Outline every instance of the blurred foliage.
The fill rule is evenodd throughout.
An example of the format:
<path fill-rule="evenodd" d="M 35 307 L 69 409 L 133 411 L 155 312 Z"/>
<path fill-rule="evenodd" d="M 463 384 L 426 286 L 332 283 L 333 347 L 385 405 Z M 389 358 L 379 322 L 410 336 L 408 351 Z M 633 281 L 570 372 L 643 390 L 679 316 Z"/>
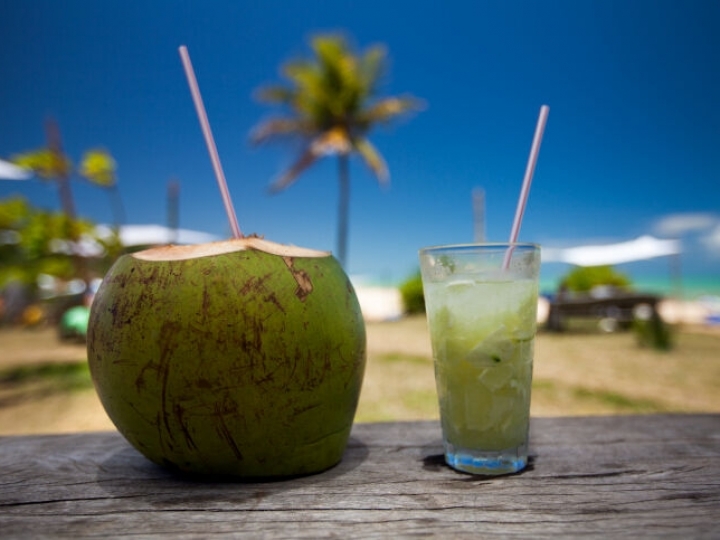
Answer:
<path fill-rule="evenodd" d="M 61 177 L 69 177 L 74 169 L 73 162 L 65 155 L 54 152 L 48 147 L 12 156 L 11 161 L 17 165 L 32 170 L 40 179 L 51 180 Z M 110 154 L 105 149 L 93 149 L 85 152 L 77 172 L 92 183 L 101 187 L 112 187 L 116 181 L 116 163 Z"/>
<path fill-rule="evenodd" d="M 673 346 L 673 337 L 670 326 L 662 320 L 657 311 L 652 310 L 647 316 L 641 317 L 636 316 L 633 322 L 633 328 L 638 344 L 642 347 L 649 347 L 661 351 L 669 351 Z"/>
<path fill-rule="evenodd" d="M 116 163 L 110 153 L 103 149 L 97 148 L 86 151 L 83 156 L 80 165 L 76 168 L 72 162 L 60 149 L 59 133 L 55 124 L 51 123 L 49 140 L 54 140 L 55 144 L 48 147 L 12 156 L 11 161 L 17 165 L 30 170 L 40 179 L 57 183 L 59 191 L 60 200 L 64 213 L 72 219 L 76 219 L 75 204 L 69 180 L 76 173 L 94 185 L 105 189 L 110 195 L 113 208 L 115 226 L 119 226 L 124 220 L 124 209 L 117 186 L 116 169 Z M 70 237 L 78 240 L 78 236 Z"/>
<path fill-rule="evenodd" d="M 102 187 L 111 187 L 115 185 L 116 181 L 115 170 L 116 172 L 116 163 L 110 154 L 106 151 L 102 149 L 94 149 L 86 152 L 83 157 L 79 171 L 80 174 L 91 182 Z"/>
<path fill-rule="evenodd" d="M 400 292 L 406 313 L 411 314 L 425 313 L 425 302 L 422 281 L 420 272 L 418 272 L 410 277 L 400 285 Z"/>
<path fill-rule="evenodd" d="M 605 266 L 575 267 L 568 272 L 561 280 L 562 286 L 567 290 L 575 292 L 588 292 L 597 286 L 610 286 L 622 288 L 627 288 L 631 286 L 631 282 L 630 278 L 614 269 L 612 266 L 604 265 Z"/>
<path fill-rule="evenodd" d="M 71 220 L 64 212 L 51 212 L 34 207 L 22 197 L 15 196 L 0 200 L 0 289 L 11 281 L 18 281 L 34 288 L 40 275 L 44 274 L 65 280 L 81 277 L 76 274 L 76 267 L 72 260 L 81 253 L 81 247 L 70 239 L 77 238 L 96 249 L 96 256 L 86 257 L 93 272 L 100 277 L 120 253 L 122 247 L 116 234 L 108 230 L 98 230 L 93 222 L 85 220 Z"/>
<path fill-rule="evenodd" d="M 73 166 L 71 161 L 64 155 L 58 154 L 49 149 L 45 148 L 16 155 L 12 157 L 11 161 L 17 165 L 31 170 L 39 177 L 46 180 L 54 179 L 61 176 L 65 177 L 69 176 Z"/>

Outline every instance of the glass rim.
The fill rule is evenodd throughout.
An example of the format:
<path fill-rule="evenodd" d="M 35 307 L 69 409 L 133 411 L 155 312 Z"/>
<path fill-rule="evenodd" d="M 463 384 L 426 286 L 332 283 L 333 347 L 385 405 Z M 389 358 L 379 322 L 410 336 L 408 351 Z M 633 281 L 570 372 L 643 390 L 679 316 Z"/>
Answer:
<path fill-rule="evenodd" d="M 443 244 L 424 247 L 419 249 L 420 254 L 432 252 L 441 252 L 446 251 L 459 252 L 476 250 L 493 249 L 493 248 L 505 250 L 511 248 L 515 249 L 539 251 L 541 248 L 540 244 L 529 242 L 483 242 L 479 243 L 469 243 Z"/>

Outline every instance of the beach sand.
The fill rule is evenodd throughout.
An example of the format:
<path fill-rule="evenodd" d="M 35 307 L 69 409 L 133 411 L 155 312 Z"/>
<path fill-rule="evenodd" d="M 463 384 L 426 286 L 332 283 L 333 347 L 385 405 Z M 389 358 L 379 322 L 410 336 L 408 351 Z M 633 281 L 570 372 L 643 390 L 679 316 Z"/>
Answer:
<path fill-rule="evenodd" d="M 709 304 L 701 301 L 688 301 L 669 299 L 659 302 L 658 310 L 664 321 L 671 324 L 685 324 L 703 327 L 709 331 L 716 330 L 720 330 L 720 326 L 716 324 L 712 324 L 708 323 L 709 318 L 716 314 L 713 307 Z"/>
<path fill-rule="evenodd" d="M 532 406 L 531 413 L 535 416 L 563 416 L 671 412 L 720 412 L 720 333 L 716 328 L 703 325 L 684 324 L 673 328 L 673 348 L 666 352 L 639 345 L 634 333 L 630 331 L 609 334 L 586 326 L 561 333 L 539 331 L 535 345 Z M 408 317 L 392 322 L 368 323 L 368 364 L 358 415 L 360 421 L 438 418 L 431 347 L 425 317 Z"/>
<path fill-rule="evenodd" d="M 708 311 L 700 304 L 666 301 L 661 306 L 662 315 L 674 324 L 674 347 L 667 353 L 639 346 L 632 332 L 603 333 L 593 329 L 571 330 L 560 334 L 539 332 L 536 340 L 532 410 L 533 416 L 551 416 L 672 412 L 720 412 L 720 328 L 703 323 Z M 83 365 L 86 360 L 85 345 L 59 342 L 55 331 L 49 327 L 28 330 L 0 328 L 0 434 L 55 433 L 114 429 L 87 378 L 79 387 L 59 388 L 39 379 L 14 384 L 5 375 L 19 366 L 42 366 L 50 363 Z M 425 316 L 402 317 L 398 313 L 397 297 L 393 297 L 390 310 L 386 306 L 372 311 L 381 320 L 367 320 L 368 351 L 366 374 L 356 419 L 361 422 L 423 419 L 438 417 L 431 347 Z M 382 298 L 383 294 L 375 289 L 367 298 Z"/>

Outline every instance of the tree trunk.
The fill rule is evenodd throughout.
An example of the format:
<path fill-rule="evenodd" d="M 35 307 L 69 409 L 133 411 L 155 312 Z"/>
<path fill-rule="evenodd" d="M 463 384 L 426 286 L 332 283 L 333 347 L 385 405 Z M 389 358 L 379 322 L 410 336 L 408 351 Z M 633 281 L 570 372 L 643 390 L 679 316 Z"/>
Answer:
<path fill-rule="evenodd" d="M 339 206 L 337 238 L 337 258 L 344 269 L 346 265 L 346 257 L 348 230 L 349 207 L 350 191 L 349 168 L 349 158 L 348 154 L 339 154 L 338 159 L 339 191 Z"/>
<path fill-rule="evenodd" d="M 63 211 L 68 219 L 68 229 L 66 233 L 67 238 L 76 246 L 80 240 L 80 236 L 77 225 L 77 216 L 73 197 L 70 184 L 70 177 L 68 172 L 64 166 L 64 161 L 65 157 L 62 150 L 62 145 L 61 138 L 58 126 L 54 119 L 51 118 L 46 121 L 46 135 L 49 150 L 53 153 L 57 165 L 56 175 L 55 179 L 58 184 L 60 200 Z M 71 256 L 75 270 L 75 275 L 85 281 L 86 285 L 90 283 L 91 278 L 89 272 L 85 259 L 74 251 Z"/>
<path fill-rule="evenodd" d="M 48 119 L 46 122 L 46 133 L 48 148 L 52 153 L 58 167 L 56 171 L 56 180 L 58 184 L 59 193 L 62 209 L 72 224 L 76 219 L 76 214 L 74 202 L 67 172 L 59 164 L 63 164 L 64 156 L 62 150 L 62 144 L 58 126 L 54 119 Z M 71 240 L 78 240 L 74 237 L 71 237 Z M 75 230 L 70 233 L 74 236 Z"/>
<path fill-rule="evenodd" d="M 114 220 L 114 227 L 118 233 L 120 228 L 125 222 L 126 218 L 124 206 L 117 184 L 114 184 L 108 188 L 107 187 L 111 203 Z"/>
<path fill-rule="evenodd" d="M 180 185 L 178 181 L 174 180 L 170 180 L 167 185 L 167 225 L 171 233 L 170 243 L 172 244 L 177 243 L 178 239 L 179 219 L 179 207 Z"/>

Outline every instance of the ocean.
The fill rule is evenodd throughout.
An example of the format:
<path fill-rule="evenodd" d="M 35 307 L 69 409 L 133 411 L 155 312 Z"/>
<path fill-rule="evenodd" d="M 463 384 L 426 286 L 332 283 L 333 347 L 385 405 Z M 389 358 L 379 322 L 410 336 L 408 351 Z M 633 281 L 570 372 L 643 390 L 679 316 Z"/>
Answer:
<path fill-rule="evenodd" d="M 720 276 L 696 275 L 686 275 L 675 278 L 669 276 L 646 275 L 648 276 L 630 274 L 631 285 L 630 289 L 635 292 L 648 293 L 670 298 L 692 301 L 701 300 L 708 297 L 715 297 L 720 298 Z M 560 276 L 550 276 L 546 277 L 541 275 L 540 288 L 542 294 L 551 295 L 557 291 L 560 281 Z"/>
<path fill-rule="evenodd" d="M 715 301 L 720 300 L 720 275 L 689 273 L 676 278 L 669 273 L 642 272 L 637 269 L 628 271 L 619 266 L 619 271 L 628 277 L 631 282 L 631 290 L 635 292 L 655 294 L 667 298 L 694 301 L 710 298 Z M 542 266 L 540 280 L 540 288 L 541 294 L 550 296 L 556 293 L 563 275 L 567 272 L 569 267 L 555 268 Z M 353 284 L 375 287 L 398 288 L 404 282 L 412 277 L 411 274 L 400 279 L 393 279 L 388 276 L 379 277 L 374 275 L 363 274 L 350 276 Z"/>

